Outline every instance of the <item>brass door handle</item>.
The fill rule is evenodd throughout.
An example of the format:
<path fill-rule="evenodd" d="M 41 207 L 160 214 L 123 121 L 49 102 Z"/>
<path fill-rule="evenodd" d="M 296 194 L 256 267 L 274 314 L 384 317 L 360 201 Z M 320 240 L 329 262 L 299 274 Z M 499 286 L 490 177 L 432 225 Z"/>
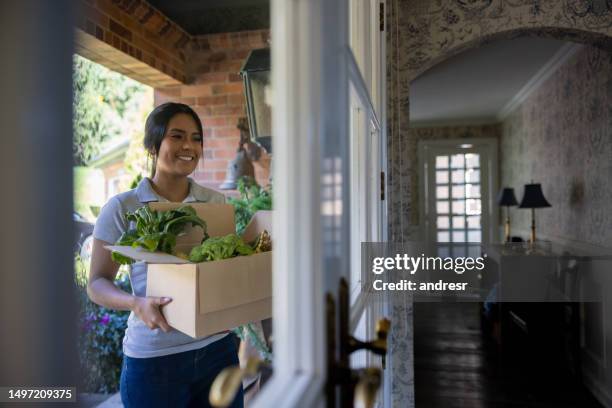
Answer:
<path fill-rule="evenodd" d="M 245 367 L 241 368 L 237 366 L 228 367 L 222 370 L 217 376 L 211 386 L 209 394 L 209 401 L 212 406 L 221 408 L 228 407 L 234 399 L 242 384 L 242 380 L 246 377 L 254 376 L 258 373 L 260 366 L 264 363 L 256 357 L 249 358 Z"/>
<path fill-rule="evenodd" d="M 360 341 L 351 336 L 349 342 L 350 353 L 362 349 L 366 349 L 371 351 L 378 355 L 383 356 L 387 353 L 387 340 L 391 325 L 391 323 L 389 319 L 384 318 L 377 321 L 375 330 L 376 332 L 376 339 L 366 342 Z"/>
<path fill-rule="evenodd" d="M 373 408 L 376 401 L 377 394 L 381 384 L 381 369 L 373 367 L 369 367 L 357 372 L 358 378 L 359 378 L 354 391 L 354 408 Z"/>

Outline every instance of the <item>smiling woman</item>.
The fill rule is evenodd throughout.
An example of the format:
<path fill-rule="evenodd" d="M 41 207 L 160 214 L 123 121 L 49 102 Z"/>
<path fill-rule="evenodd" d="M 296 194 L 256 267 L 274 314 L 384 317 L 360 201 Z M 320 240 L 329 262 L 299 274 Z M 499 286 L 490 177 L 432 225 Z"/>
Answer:
<path fill-rule="evenodd" d="M 154 201 L 225 203 L 225 197 L 221 194 L 198 185 L 188 177 L 195 170 L 202 153 L 202 125 L 196 113 L 185 104 L 167 103 L 156 107 L 146 120 L 144 146 L 153 159 L 152 177 L 143 179 L 136 188 L 111 198 L 101 211 L 93 232 L 94 240 L 88 288 L 88 293 L 92 301 L 106 308 L 131 311 L 123 344 L 124 357 L 120 385 L 122 401 L 125 407 L 188 406 L 208 406 L 208 393 L 212 381 L 223 368 L 238 364 L 236 336 L 226 331 L 203 338 L 195 339 L 170 327 L 161 313 L 161 308 L 173 300 L 167 297 L 146 297 L 147 266 L 143 263 L 135 263 L 130 266 L 131 294 L 124 292 L 113 284 L 119 265 L 112 260 L 110 252 L 103 246 L 115 243 L 119 237 L 131 227 L 123 216 L 127 212 L 132 212 Z M 242 407 L 242 391 L 237 395 L 232 407 Z"/>

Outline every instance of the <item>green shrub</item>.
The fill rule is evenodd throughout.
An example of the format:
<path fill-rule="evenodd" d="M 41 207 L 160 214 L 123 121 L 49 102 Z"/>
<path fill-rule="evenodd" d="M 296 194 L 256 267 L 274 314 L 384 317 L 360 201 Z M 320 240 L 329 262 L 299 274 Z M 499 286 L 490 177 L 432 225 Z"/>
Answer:
<path fill-rule="evenodd" d="M 86 292 L 88 266 L 77 256 L 75 264 L 76 275 L 75 280 L 77 288 L 79 308 L 79 354 L 81 386 L 84 392 L 105 393 L 113 393 L 118 391 L 123 356 L 122 349 L 122 341 L 129 314 L 127 311 L 116 311 L 99 306 L 90 301 Z M 131 293 L 131 286 L 127 272 L 123 269 L 118 273 L 115 284 L 124 291 Z"/>

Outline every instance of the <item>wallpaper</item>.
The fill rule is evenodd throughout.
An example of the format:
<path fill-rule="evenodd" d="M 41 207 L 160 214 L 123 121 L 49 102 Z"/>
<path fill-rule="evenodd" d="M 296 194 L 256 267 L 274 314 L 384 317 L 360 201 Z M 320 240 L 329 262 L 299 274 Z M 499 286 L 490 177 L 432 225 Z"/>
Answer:
<path fill-rule="evenodd" d="M 543 193 L 553 208 L 536 209 L 537 231 L 552 238 L 558 237 L 612 248 L 612 53 L 593 47 L 586 47 L 561 67 L 503 122 L 501 145 L 501 186 L 514 187 L 519 203 L 523 193 L 523 185 L 533 180 L 542 184 Z M 530 210 L 511 208 L 512 228 L 530 230 Z"/>
<path fill-rule="evenodd" d="M 529 35 L 545 36 L 581 43 L 594 44 L 601 48 L 612 49 L 612 2 L 605 0 L 391 0 L 387 3 L 387 77 L 388 91 L 387 130 L 388 134 L 389 230 L 391 240 L 401 241 L 409 235 L 415 211 L 410 208 L 411 196 L 409 151 L 409 117 L 409 82 L 427 69 L 453 55 L 491 41 Z"/>

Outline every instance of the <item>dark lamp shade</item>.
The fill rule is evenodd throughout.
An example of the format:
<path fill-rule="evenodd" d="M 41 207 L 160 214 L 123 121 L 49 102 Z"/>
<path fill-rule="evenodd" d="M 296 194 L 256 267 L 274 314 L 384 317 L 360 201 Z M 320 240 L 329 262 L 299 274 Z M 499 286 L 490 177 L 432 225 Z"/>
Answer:
<path fill-rule="evenodd" d="M 544 198 L 540 183 L 535 184 L 526 184 L 524 187 L 524 194 L 521 202 L 518 208 L 536 208 L 551 207 L 550 203 Z"/>
<path fill-rule="evenodd" d="M 503 206 L 516 206 L 518 203 L 515 196 L 513 188 L 503 188 L 500 192 L 497 199 L 498 205 Z"/>

